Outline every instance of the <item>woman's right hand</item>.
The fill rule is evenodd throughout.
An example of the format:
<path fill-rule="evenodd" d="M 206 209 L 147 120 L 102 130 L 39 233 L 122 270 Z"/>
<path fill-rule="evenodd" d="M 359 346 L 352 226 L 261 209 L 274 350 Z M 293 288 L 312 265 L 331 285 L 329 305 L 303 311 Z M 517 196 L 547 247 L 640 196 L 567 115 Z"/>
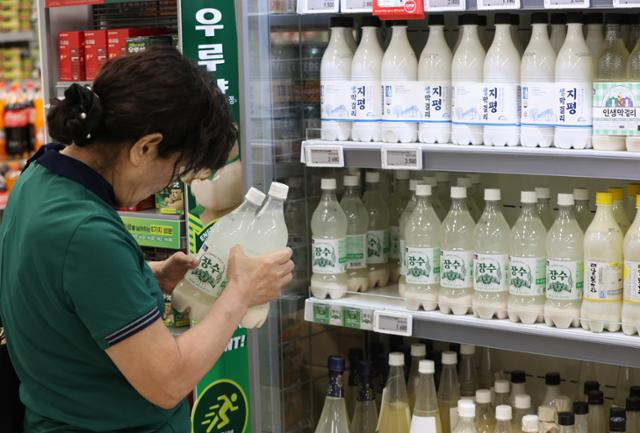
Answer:
<path fill-rule="evenodd" d="M 291 247 L 261 256 L 250 257 L 245 254 L 240 246 L 236 245 L 230 250 L 227 274 L 228 282 L 227 289 L 239 291 L 239 299 L 248 307 L 264 304 L 275 299 L 279 296 L 281 288 L 292 280 L 293 276 L 294 263 L 291 259 L 292 253 Z"/>

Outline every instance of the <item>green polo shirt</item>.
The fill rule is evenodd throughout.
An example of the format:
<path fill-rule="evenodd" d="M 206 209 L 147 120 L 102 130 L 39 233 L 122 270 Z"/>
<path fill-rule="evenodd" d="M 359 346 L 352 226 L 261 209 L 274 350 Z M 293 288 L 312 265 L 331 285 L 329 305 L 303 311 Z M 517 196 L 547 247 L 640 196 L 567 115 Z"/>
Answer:
<path fill-rule="evenodd" d="M 10 356 L 21 381 L 20 396 L 26 407 L 25 432 L 164 432 L 186 433 L 190 430 L 188 408 L 186 400 L 171 410 L 164 410 L 149 402 L 132 387 L 103 350 L 159 320 L 163 302 L 161 291 L 136 242 L 128 232 L 112 206 L 113 192 L 107 182 L 87 166 L 54 150 L 46 150 L 45 158 L 31 164 L 18 181 L 12 193 L 0 227 L 0 316 L 6 331 Z"/>

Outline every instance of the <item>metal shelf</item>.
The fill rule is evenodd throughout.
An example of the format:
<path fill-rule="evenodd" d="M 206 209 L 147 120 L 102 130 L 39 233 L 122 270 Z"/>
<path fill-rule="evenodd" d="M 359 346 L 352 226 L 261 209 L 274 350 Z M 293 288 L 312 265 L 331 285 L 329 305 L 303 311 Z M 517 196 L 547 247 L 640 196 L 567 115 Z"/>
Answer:
<path fill-rule="evenodd" d="M 563 329 L 552 328 L 542 324 L 526 325 L 513 323 L 508 320 L 484 320 L 468 315 L 464 316 L 446 315 L 439 312 L 412 312 L 404 308 L 404 300 L 397 297 L 397 292 L 392 286 L 372 294 L 348 294 L 343 298 L 335 300 L 307 299 L 305 305 L 305 320 L 318 323 L 348 327 L 365 330 L 372 330 L 372 318 L 374 312 L 409 313 L 412 317 L 413 337 L 490 347 L 497 349 L 626 366 L 635 368 L 640 367 L 640 336 L 627 336 L 621 333 L 593 333 L 579 328 Z M 330 313 L 330 323 L 314 319 L 314 311 L 317 306 L 328 306 Z M 360 327 L 345 320 L 344 311 L 360 312 Z M 394 290 L 396 295 L 391 297 Z"/>
<path fill-rule="evenodd" d="M 369 168 L 382 168 L 381 153 L 382 149 L 406 148 L 419 148 L 422 152 L 422 169 L 427 170 L 505 174 L 539 175 L 611 179 L 634 180 L 640 179 L 640 153 L 621 151 L 571 150 L 551 148 L 499 147 L 481 146 L 467 146 L 411 143 L 407 144 L 364 143 L 345 141 L 306 140 L 302 144 L 304 149 L 325 145 L 340 146 L 344 153 L 344 165 L 348 167 Z"/>
<path fill-rule="evenodd" d="M 0 44 L 15 43 L 25 43 L 30 42 L 34 40 L 34 31 L 23 31 L 21 32 L 14 32 L 0 33 Z"/>

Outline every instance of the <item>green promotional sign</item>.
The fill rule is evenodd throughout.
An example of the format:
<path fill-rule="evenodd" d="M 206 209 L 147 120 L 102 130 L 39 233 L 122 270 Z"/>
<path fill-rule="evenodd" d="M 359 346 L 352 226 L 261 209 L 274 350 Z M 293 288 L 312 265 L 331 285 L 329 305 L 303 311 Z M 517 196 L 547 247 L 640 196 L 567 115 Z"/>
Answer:
<path fill-rule="evenodd" d="M 167 249 L 180 249 L 180 222 L 176 220 L 131 217 L 127 216 L 121 216 L 122 221 L 127 229 L 137 241 L 140 246 L 147 247 L 153 247 Z"/>

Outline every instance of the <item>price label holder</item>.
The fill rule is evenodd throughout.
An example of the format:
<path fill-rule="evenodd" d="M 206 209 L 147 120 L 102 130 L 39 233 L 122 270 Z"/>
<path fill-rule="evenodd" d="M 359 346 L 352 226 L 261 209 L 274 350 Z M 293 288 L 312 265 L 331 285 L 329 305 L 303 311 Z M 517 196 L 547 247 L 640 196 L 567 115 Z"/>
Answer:
<path fill-rule="evenodd" d="M 361 308 L 343 307 L 343 326 L 345 327 L 362 330 L 373 330 L 373 310 L 359 309 Z"/>
<path fill-rule="evenodd" d="M 297 13 L 302 14 L 336 13 L 339 12 L 339 0 L 299 0 L 297 4 Z"/>
<path fill-rule="evenodd" d="M 343 310 L 342 306 L 333 305 L 329 305 L 329 323 L 330 325 L 339 326 L 343 326 Z"/>
<path fill-rule="evenodd" d="M 344 152 L 342 146 L 338 145 L 314 145 L 305 147 L 305 159 L 303 162 L 310 167 L 337 167 L 339 168 L 344 167 Z"/>
<path fill-rule="evenodd" d="M 412 330 L 413 318 L 411 313 L 380 310 L 374 311 L 373 330 L 379 333 L 389 334 L 410 337 L 412 336 Z"/>
<path fill-rule="evenodd" d="M 427 12 L 454 11 L 462 11 L 466 9 L 466 0 L 426 0 L 425 4 L 425 8 Z"/>
<path fill-rule="evenodd" d="M 640 0 L 613 0 L 613 7 L 616 8 L 635 8 L 640 7 Z"/>
<path fill-rule="evenodd" d="M 355 13 L 372 12 L 373 8 L 373 0 L 341 0 L 341 4 L 340 8 L 342 13 Z"/>
<path fill-rule="evenodd" d="M 422 170 L 423 167 L 422 162 L 422 151 L 420 147 L 383 147 L 381 150 L 381 165 L 383 169 L 400 170 L 398 169 L 407 170 Z"/>
<path fill-rule="evenodd" d="M 478 10 L 497 10 L 516 9 L 520 9 L 521 5 L 519 0 L 477 0 L 477 6 Z"/>
<path fill-rule="evenodd" d="M 544 9 L 556 9 L 579 8 L 590 8 L 590 0 L 544 0 Z M 614 1 L 614 7 L 615 5 L 615 0 Z"/>

